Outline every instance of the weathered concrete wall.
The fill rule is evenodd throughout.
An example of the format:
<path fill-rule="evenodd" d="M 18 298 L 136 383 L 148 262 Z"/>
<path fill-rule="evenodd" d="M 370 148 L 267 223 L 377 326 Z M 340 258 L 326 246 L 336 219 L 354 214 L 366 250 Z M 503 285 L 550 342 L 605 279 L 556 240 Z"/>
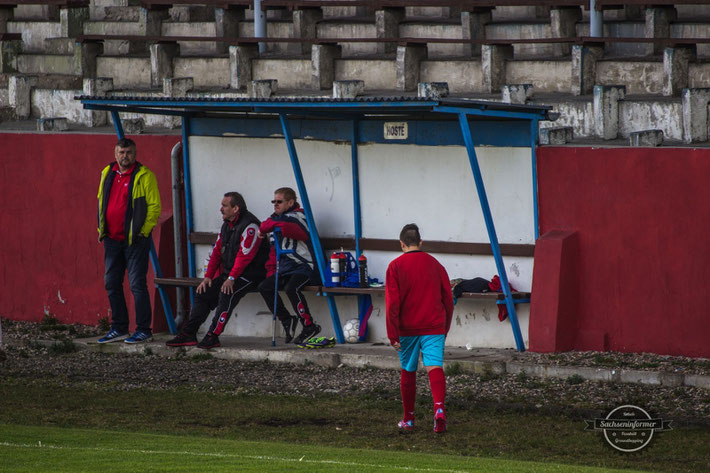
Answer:
<path fill-rule="evenodd" d="M 400 25 L 399 32 L 400 37 L 449 38 L 455 39 L 462 37 L 462 28 L 460 24 L 428 24 L 406 23 Z M 430 43 L 428 46 L 428 58 L 457 56 L 459 57 L 465 55 L 463 45 L 459 44 L 442 44 Z"/>
<path fill-rule="evenodd" d="M 349 80 L 356 79 L 365 81 L 365 90 L 381 90 L 392 89 L 397 77 L 396 66 L 395 61 L 372 59 L 370 60 L 340 59 L 335 61 L 335 80 Z"/>
<path fill-rule="evenodd" d="M 553 61 L 518 60 L 506 62 L 506 84 L 519 84 L 528 83 L 533 85 L 536 92 L 552 92 L 569 93 L 571 85 L 570 83 L 571 75 L 571 62 L 567 60 Z"/>
<path fill-rule="evenodd" d="M 420 147 L 412 145 L 370 145 L 359 146 L 361 199 L 364 237 L 395 239 L 402 225 L 414 221 L 419 224 L 424 238 L 434 240 L 487 242 L 488 238 L 479 208 L 467 156 L 463 147 Z M 194 137 L 190 140 L 191 168 L 200 172 L 193 172 L 193 199 L 196 231 L 216 232 L 221 221 L 217 203 L 226 190 L 237 189 L 243 192 L 250 210 L 263 219 L 273 211 L 269 202 L 276 187 L 286 185 L 296 187 L 285 144 L 282 139 L 265 139 Z M 529 148 L 477 148 L 500 242 L 532 243 L 534 239 L 532 216 L 532 183 Z M 349 145 L 297 140 L 296 144 L 304 176 L 309 188 L 309 197 L 321 236 L 339 237 L 353 234 L 350 150 Z M 452 345 L 466 345 L 507 347 L 514 346 L 509 324 L 498 322 L 496 305 L 489 302 L 461 301 L 456 309 L 454 327 L 446 342 Z M 268 310 L 260 298 L 256 297 L 241 301 L 238 310 L 242 315 L 228 325 L 227 332 L 233 334 L 269 336 L 271 328 Z M 435 255 L 447 267 L 450 277 L 492 277 L 496 272 L 494 258 L 454 255 Z M 511 282 L 518 289 L 525 290 L 531 288 L 532 258 L 510 258 L 504 258 Z M 387 252 L 368 252 L 368 266 L 371 275 L 383 280 L 386 266 L 398 254 Z M 383 298 L 375 297 L 370 340 L 385 341 Z M 333 335 L 327 305 L 321 297 L 309 296 L 309 302 L 326 335 Z M 356 316 L 355 298 L 338 298 L 342 322 Z M 527 337 L 527 307 L 523 303 L 518 307 L 522 333 Z M 419 205 L 411 206 L 404 200 L 391 197 L 418 194 Z M 198 248 L 196 261 L 200 267 L 210 248 L 203 246 Z"/>
<path fill-rule="evenodd" d="M 24 51 L 31 52 L 40 52 L 45 51 L 45 39 L 61 37 L 61 26 L 59 22 L 16 21 L 8 22 L 7 29 L 9 33 L 21 33 L 23 42 Z"/>
<path fill-rule="evenodd" d="M 471 61 L 441 60 L 433 61 L 425 60 L 420 63 L 420 82 L 448 82 L 450 93 L 484 93 L 482 72 L 481 70 L 480 61 Z"/>
<path fill-rule="evenodd" d="M 620 102 L 619 108 L 619 134 L 623 137 L 628 137 L 631 132 L 653 129 L 658 129 L 663 130 L 664 138 L 672 140 L 681 141 L 683 137 L 682 132 L 682 104 L 678 101 L 631 101 L 627 100 Z"/>
<path fill-rule="evenodd" d="M 195 87 L 228 87 L 230 83 L 229 58 L 206 58 L 194 57 L 188 58 L 182 57 L 174 58 L 174 77 L 193 77 Z"/>
<path fill-rule="evenodd" d="M 216 34 L 215 22 L 162 22 L 162 34 L 165 36 L 201 36 L 214 37 Z M 215 43 L 201 42 L 180 42 L 180 52 L 182 56 L 207 55 L 216 55 L 216 50 Z"/>
<path fill-rule="evenodd" d="M 601 85 L 625 85 L 627 94 L 661 94 L 663 91 L 663 62 L 647 60 L 632 60 L 627 61 L 597 61 L 596 84 Z"/>
<path fill-rule="evenodd" d="M 97 77 L 109 77 L 113 78 L 115 88 L 147 88 L 151 82 L 151 69 L 150 58 L 146 57 L 104 57 L 97 57 Z M 130 71 L 129 75 L 123 71 Z"/>
<path fill-rule="evenodd" d="M 334 22 L 323 21 L 318 23 L 317 28 L 318 37 L 327 38 L 377 38 L 376 28 L 374 22 L 370 23 L 348 22 Z M 342 53 L 344 57 L 368 54 L 376 54 L 377 48 L 376 43 L 344 43 L 342 46 Z"/>
<path fill-rule="evenodd" d="M 276 79 L 278 82 L 278 87 L 282 89 L 308 89 L 311 85 L 311 63 L 310 59 L 295 59 L 285 59 L 283 63 L 283 67 L 276 67 L 272 61 L 265 61 L 257 59 L 252 62 L 253 79 Z"/>
<path fill-rule="evenodd" d="M 20 54 L 17 58 L 17 71 L 23 74 L 55 74 L 72 75 L 77 73 L 78 69 L 73 55 L 56 55 L 34 54 Z"/>

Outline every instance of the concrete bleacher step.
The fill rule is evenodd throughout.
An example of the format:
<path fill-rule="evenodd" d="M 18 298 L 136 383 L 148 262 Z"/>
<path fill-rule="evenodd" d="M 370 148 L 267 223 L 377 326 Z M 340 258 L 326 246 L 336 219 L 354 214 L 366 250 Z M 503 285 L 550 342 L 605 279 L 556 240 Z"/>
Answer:
<path fill-rule="evenodd" d="M 22 74 L 35 75 L 56 74 L 81 76 L 81 71 L 73 54 L 54 54 L 32 53 L 22 53 L 17 56 L 17 60 L 16 67 L 18 72 Z"/>
<path fill-rule="evenodd" d="M 7 31 L 10 33 L 18 33 L 22 34 L 23 48 L 24 52 L 41 52 L 45 50 L 45 40 L 48 38 L 63 37 L 62 28 L 59 22 L 26 20 L 22 21 L 11 21 L 7 23 Z"/>
<path fill-rule="evenodd" d="M 151 83 L 151 61 L 149 56 L 133 55 L 119 55 L 115 56 L 98 56 L 96 64 L 96 77 L 108 77 L 113 78 L 115 88 L 149 88 Z M 200 71 L 195 71 L 196 76 Z"/>

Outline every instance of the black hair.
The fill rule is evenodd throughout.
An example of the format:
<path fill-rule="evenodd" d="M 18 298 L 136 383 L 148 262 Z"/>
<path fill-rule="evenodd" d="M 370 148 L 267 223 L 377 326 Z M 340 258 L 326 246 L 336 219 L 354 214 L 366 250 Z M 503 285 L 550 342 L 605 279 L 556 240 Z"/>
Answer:
<path fill-rule="evenodd" d="M 408 247 L 415 246 L 419 245 L 421 242 L 421 238 L 418 226 L 414 223 L 410 223 L 403 227 L 400 233 L 399 239 L 403 243 Z"/>
<path fill-rule="evenodd" d="M 224 197 L 230 197 L 230 202 L 232 206 L 238 206 L 241 212 L 247 212 L 247 207 L 245 201 L 242 195 L 235 191 L 224 193 Z"/>

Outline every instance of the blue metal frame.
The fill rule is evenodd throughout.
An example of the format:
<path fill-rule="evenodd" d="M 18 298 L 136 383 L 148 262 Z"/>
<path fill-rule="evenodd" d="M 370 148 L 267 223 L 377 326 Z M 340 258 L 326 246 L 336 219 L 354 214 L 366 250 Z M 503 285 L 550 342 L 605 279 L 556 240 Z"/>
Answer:
<path fill-rule="evenodd" d="M 488 234 L 501 283 L 502 289 L 504 294 L 517 349 L 522 352 L 526 350 L 520 329 L 516 311 L 507 276 L 490 208 L 487 197 L 483 180 L 471 135 L 469 122 L 465 112 L 459 112 L 459 118 L 460 126 L 467 150 L 472 171 Z"/>
<path fill-rule="evenodd" d="M 158 286 L 160 296 L 170 333 L 175 334 L 177 333 L 177 329 L 173 312 L 164 287 Z M 150 258 L 154 272 L 156 277 L 162 278 L 162 271 L 160 267 L 159 261 L 153 238 L 151 236 L 150 241 Z M 118 111 L 110 111 L 118 139 L 123 139 L 125 136 Z"/>
<path fill-rule="evenodd" d="M 530 122 L 531 155 L 533 203 L 534 225 L 534 234 L 535 242 L 539 237 L 539 219 L 538 196 L 538 185 L 536 159 L 536 150 L 538 131 L 538 120 L 535 119 Z"/>
<path fill-rule="evenodd" d="M 287 117 L 284 113 L 280 113 L 279 115 L 287 147 L 304 210 L 306 214 L 309 231 L 321 279 L 325 280 L 326 275 L 324 254 L 312 211 L 296 150 Z M 344 337 L 340 320 L 333 294 L 326 295 L 334 329 L 338 343 L 344 343 Z"/>
<path fill-rule="evenodd" d="M 183 115 L 182 122 L 182 139 L 183 159 L 184 185 L 186 220 L 186 235 L 188 263 L 188 272 L 191 277 L 196 277 L 195 254 L 194 244 L 191 242 L 190 238 L 194 225 L 192 214 L 192 201 L 190 163 L 189 145 L 190 127 L 190 122 L 188 118 Z M 190 295 L 191 307 L 194 303 L 195 288 L 190 287 Z"/>

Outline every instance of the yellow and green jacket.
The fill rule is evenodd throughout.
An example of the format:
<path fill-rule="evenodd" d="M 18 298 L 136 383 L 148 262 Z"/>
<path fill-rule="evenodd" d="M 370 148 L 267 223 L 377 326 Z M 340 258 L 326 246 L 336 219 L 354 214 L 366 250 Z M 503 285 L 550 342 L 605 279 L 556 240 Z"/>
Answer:
<path fill-rule="evenodd" d="M 128 192 L 131 197 L 128 201 L 125 232 L 127 244 L 132 245 L 136 233 L 147 238 L 157 223 L 161 210 L 161 204 L 157 181 L 154 173 L 137 161 L 136 166 L 132 174 Z M 115 174 L 112 170 L 115 162 L 112 162 L 102 170 L 98 194 L 98 232 L 100 242 L 106 235 L 106 209 L 111 187 Z"/>

